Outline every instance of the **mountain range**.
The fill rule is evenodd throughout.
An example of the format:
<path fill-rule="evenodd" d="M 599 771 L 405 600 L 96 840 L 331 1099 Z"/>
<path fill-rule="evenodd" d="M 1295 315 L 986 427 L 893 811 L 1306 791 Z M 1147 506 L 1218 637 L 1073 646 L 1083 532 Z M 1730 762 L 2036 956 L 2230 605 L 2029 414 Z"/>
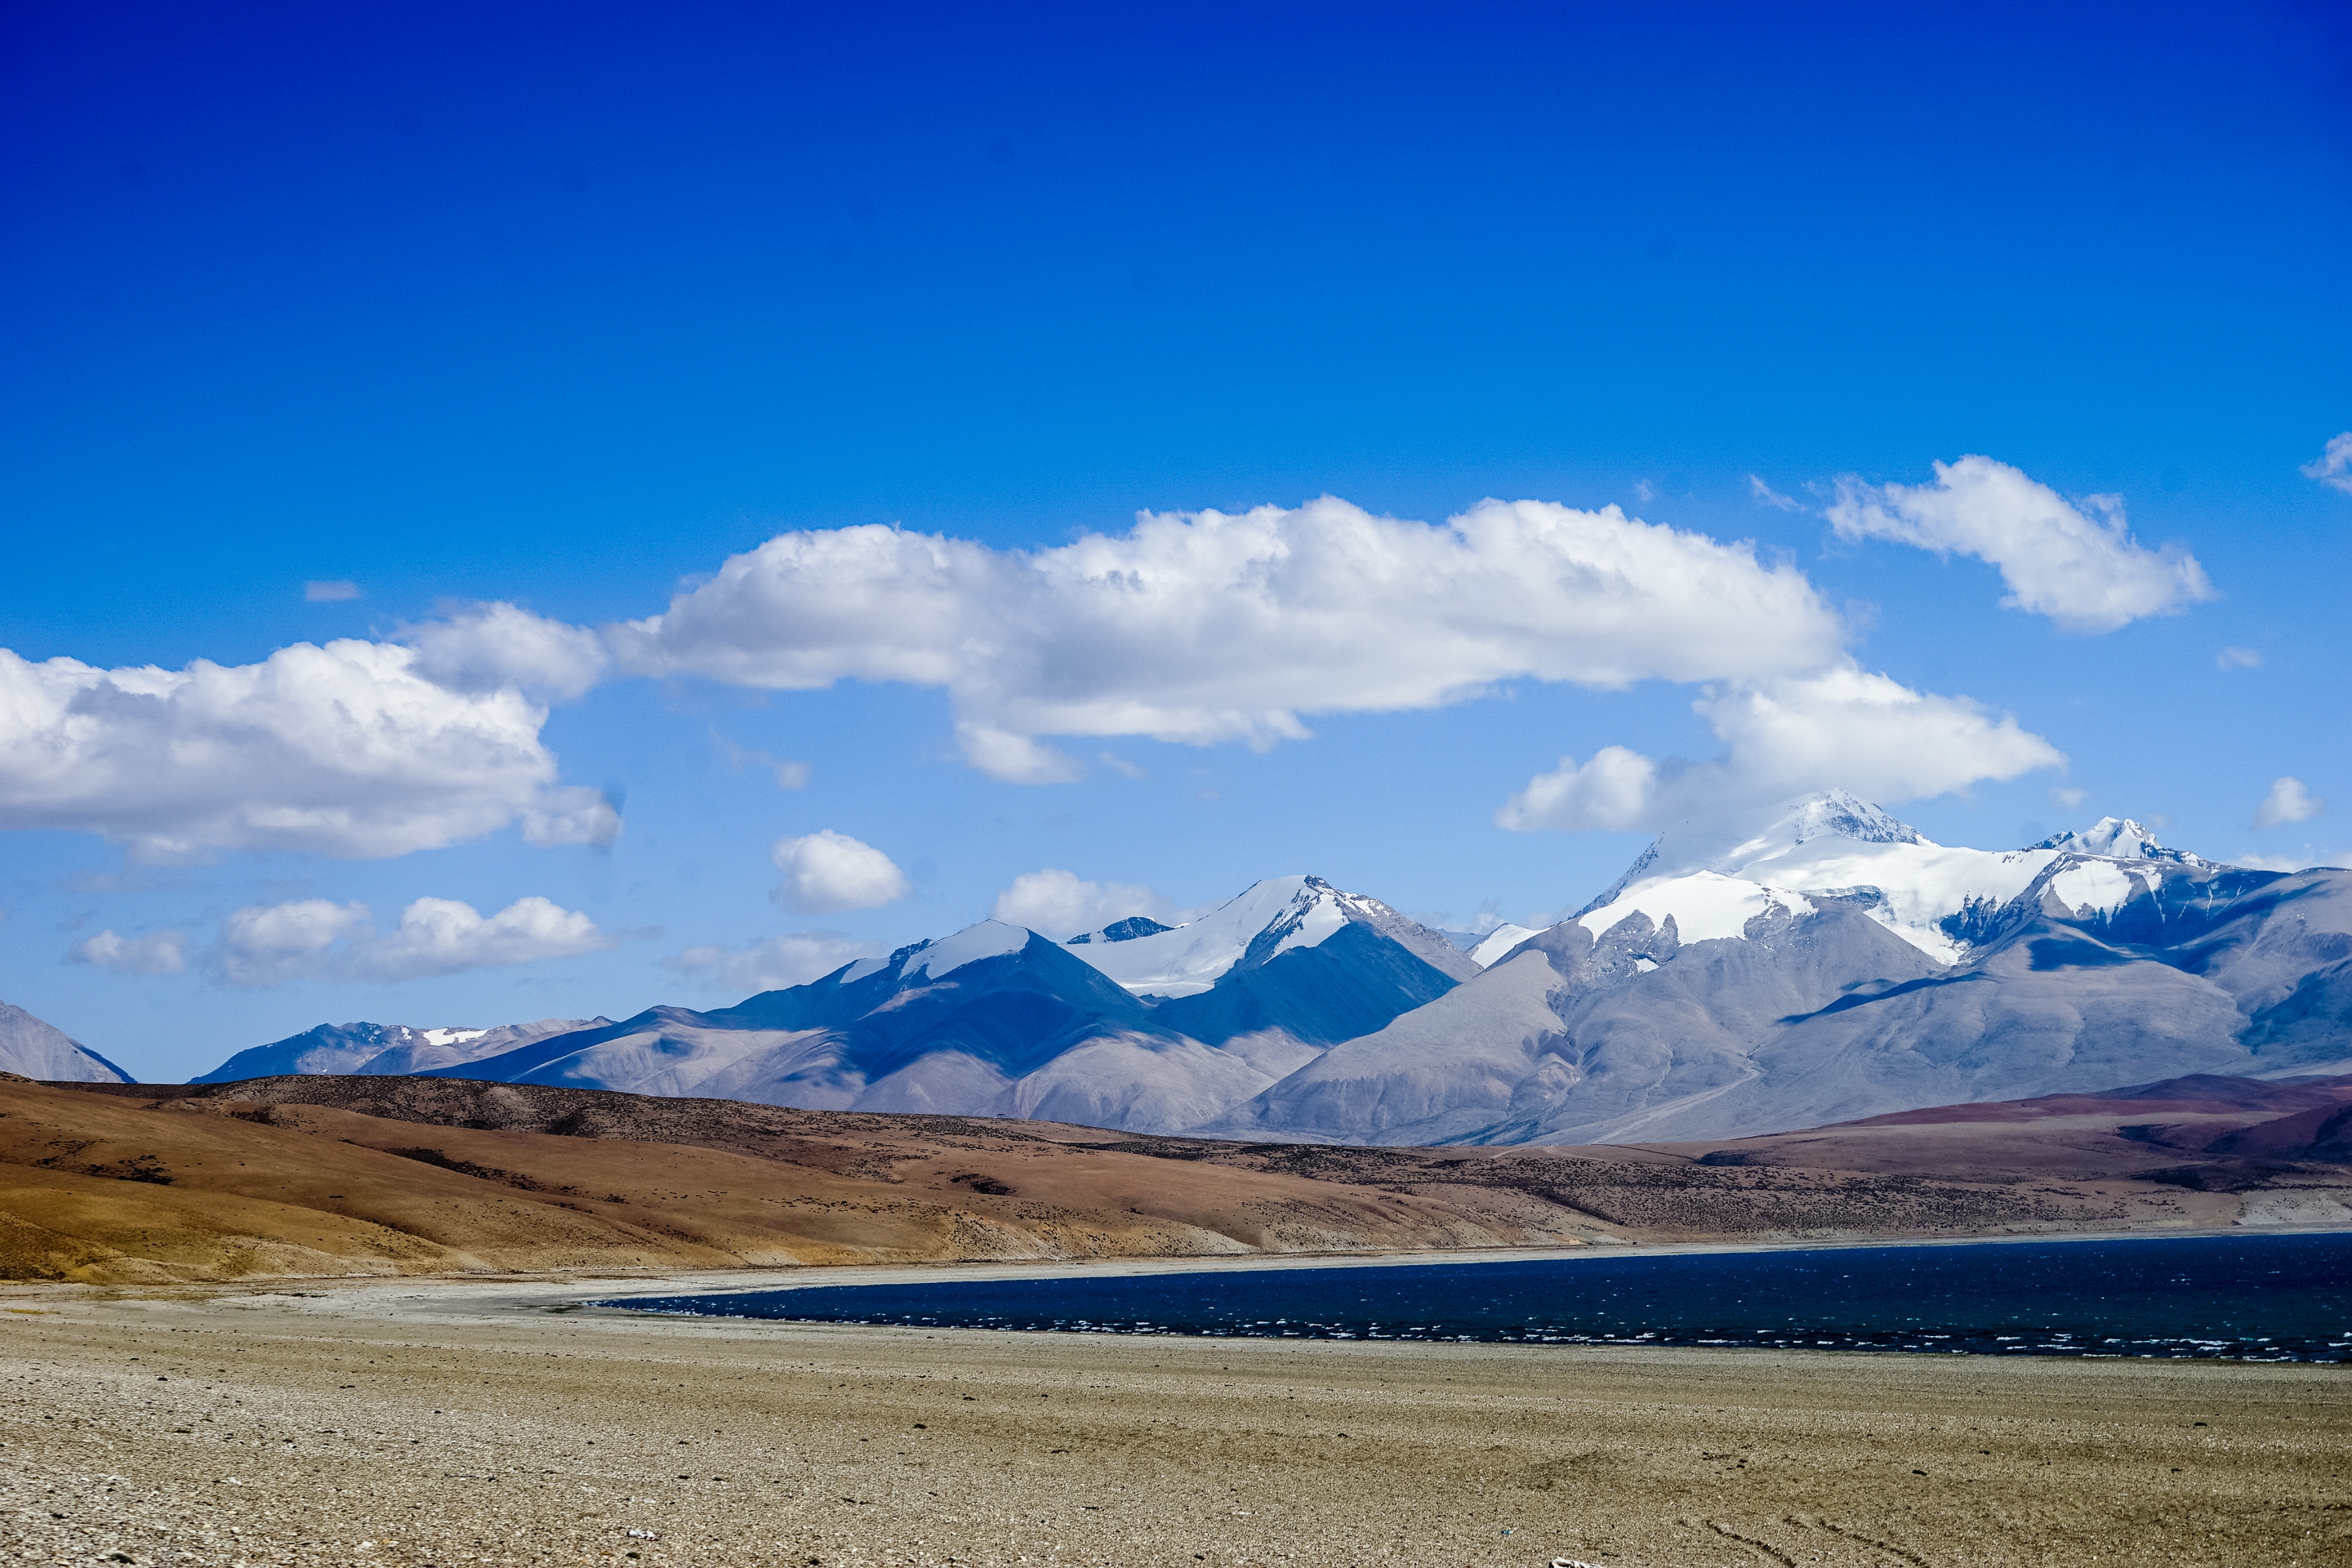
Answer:
<path fill-rule="evenodd" d="M 1945 847 L 1851 794 L 1827 790 L 1749 816 L 1687 823 L 1658 837 L 1612 886 L 1554 926 L 1446 934 L 1311 876 L 1268 879 L 1181 927 L 1135 916 L 1062 942 L 993 920 L 713 1012 L 658 1005 L 631 1018 L 467 1030 L 330 1026 L 236 1055 L 200 1083 L 290 1072 L 404 1074 L 742 1100 L 789 1107 L 1035 1117 L 1146 1132 L 1359 1144 L 1621 1142 L 1748 1135 L 1945 1104 L 2085 1091 L 2197 1072 L 2274 1078 L 2352 1069 L 2352 874 L 2327 868 L 2284 874 L 2225 866 L 2162 845 L 2141 825 L 2119 818 L 2006 852 Z"/>

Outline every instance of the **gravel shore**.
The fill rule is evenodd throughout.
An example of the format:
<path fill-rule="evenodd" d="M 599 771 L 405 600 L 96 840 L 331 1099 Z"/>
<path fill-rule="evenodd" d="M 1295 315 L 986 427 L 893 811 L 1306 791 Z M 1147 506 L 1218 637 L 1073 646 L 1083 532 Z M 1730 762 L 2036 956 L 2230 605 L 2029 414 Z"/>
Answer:
<path fill-rule="evenodd" d="M 2352 1382 L 2343 1369 L 2281 1365 L 1024 1335 L 655 1320 L 576 1306 L 596 1285 L 404 1281 L 257 1293 L 104 1293 L 64 1286 L 0 1291 L 0 1532 L 13 1559 L 52 1563 L 330 1564 L 593 1563 L 651 1568 L 753 1564 L 1545 1564 L 1559 1557 L 1622 1568 L 2188 1563 L 2281 1568 L 2352 1562 Z"/>

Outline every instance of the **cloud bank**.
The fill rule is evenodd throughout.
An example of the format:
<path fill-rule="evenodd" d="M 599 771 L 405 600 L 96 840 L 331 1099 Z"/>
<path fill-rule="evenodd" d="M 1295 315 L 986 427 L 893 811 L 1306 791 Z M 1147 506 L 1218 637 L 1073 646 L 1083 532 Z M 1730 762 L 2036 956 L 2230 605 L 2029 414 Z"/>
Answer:
<path fill-rule="evenodd" d="M 315 899 L 243 908 L 226 917 L 213 945 L 197 954 L 184 932 L 173 931 L 131 939 L 105 930 L 69 949 L 68 960 L 132 974 L 177 974 L 197 961 L 231 985 L 264 989 L 296 980 L 390 983 L 450 974 L 472 969 L 517 965 L 609 949 L 616 942 L 583 912 L 565 910 L 544 898 L 530 895 L 488 917 L 460 900 L 421 897 L 405 907 L 394 930 L 379 933 L 367 905 Z"/>
<path fill-rule="evenodd" d="M 0 648 L 0 828 L 55 828 L 92 832 L 126 846 L 134 860 L 179 863 L 235 850 L 310 852 L 339 858 L 382 858 L 448 845 L 520 821 L 534 845 L 610 843 L 620 821 L 598 792 L 556 784 L 557 763 L 539 740 L 547 711 L 511 687 L 464 692 L 427 678 L 418 651 L 400 645 L 341 640 L 289 646 L 257 665 L 100 669 L 67 658 L 35 663 Z"/>
<path fill-rule="evenodd" d="M 562 785 L 541 737 L 549 704 L 617 676 L 695 677 L 760 689 L 814 689 L 845 680 L 901 681 L 946 690 L 963 756 L 992 777 L 1027 784 L 1075 779 L 1089 765 L 1047 743 L 1061 735 L 1266 747 L 1307 735 L 1316 715 L 1419 710 L 1472 700 L 1520 679 L 1614 690 L 1652 679 L 1692 685 L 1727 752 L 1714 762 L 1654 761 L 1614 746 L 1531 781 L 1497 816 L 1516 827 L 1644 823 L 1696 803 L 1841 782 L 1891 800 L 1939 793 L 2058 762 L 2051 745 L 1962 698 L 1910 691 L 1851 658 L 1846 623 L 1795 565 L 1696 532 L 1548 502 L 1487 500 L 1438 525 L 1377 516 L 1328 496 L 1298 508 L 1142 515 L 1129 531 L 1028 552 L 877 526 L 785 533 L 728 561 L 656 616 L 593 631 L 500 602 L 466 605 L 385 641 L 294 645 L 255 665 L 103 670 L 62 658 L 37 665 L 0 649 L 0 827 L 58 827 L 102 833 L 144 861 L 192 860 L 238 849 L 377 858 L 441 847 L 518 823 L 531 844 L 610 844 L 621 822 L 599 791 Z M 2192 556 L 2138 546 L 2111 499 L 2071 503 L 2011 467 L 1969 456 L 1917 487 L 1843 481 L 1828 517 L 1840 532 L 1979 555 L 2001 570 L 2014 605 L 2089 631 L 2179 608 L 2212 592 Z M 906 879 L 881 851 L 829 831 L 779 843 L 777 902 L 807 914 L 874 907 L 907 895 Z M 807 783 L 807 764 L 760 757 L 786 789 Z M 1092 747 L 1102 766 L 1139 777 L 1136 764 Z M 1759 479 L 1750 488 L 1768 505 L 1786 501 Z"/>
<path fill-rule="evenodd" d="M 651 676 L 696 675 L 752 688 L 808 690 L 845 679 L 903 681 L 948 690 L 965 756 L 985 773 L 1021 783 L 1075 778 L 1081 764 L 1039 743 L 1039 736 L 1138 736 L 1197 744 L 1235 741 L 1257 747 L 1306 736 L 1312 714 L 1423 710 L 1467 700 L 1519 677 L 1616 689 L 1651 678 L 1684 681 L 1816 669 L 1839 655 L 1845 628 L 1795 566 L 1760 562 L 1751 548 L 1600 511 L 1535 502 L 1486 502 L 1440 526 L 1381 518 L 1328 497 L 1297 509 L 1146 515 L 1125 535 L 1089 535 L 1061 548 L 1024 552 L 879 526 L 783 534 L 726 562 L 712 579 L 674 598 L 667 612 L 607 631 L 619 668 Z"/>
<path fill-rule="evenodd" d="M 2064 628 L 2080 632 L 2111 632 L 2139 617 L 2176 612 L 2215 594 L 2200 563 L 2175 545 L 2151 552 L 2137 543 L 2127 529 L 2120 497 L 2091 495 L 2074 504 L 2015 468 L 1976 455 L 1948 464 L 1936 463 L 1936 484 L 1870 486 L 1853 475 L 1838 480 L 1837 499 L 1825 514 L 1842 538 L 1882 538 L 1939 552 L 1971 555 L 1998 567 L 2010 593 L 2003 605 L 2046 616 Z"/>

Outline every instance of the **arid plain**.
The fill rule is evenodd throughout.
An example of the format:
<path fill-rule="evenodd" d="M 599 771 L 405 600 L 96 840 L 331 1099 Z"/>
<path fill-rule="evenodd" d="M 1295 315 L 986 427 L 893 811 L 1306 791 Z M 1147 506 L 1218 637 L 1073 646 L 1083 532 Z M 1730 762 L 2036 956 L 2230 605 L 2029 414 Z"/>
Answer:
<path fill-rule="evenodd" d="M 1477 1151 L 1229 1145 L 991 1120 L 857 1116 L 436 1080 L 317 1079 L 186 1090 L 0 1084 L 1 1286 L 0 1507 L 14 1555 L 49 1563 L 720 1564 L 1606 1564 L 1615 1567 L 2352 1563 L 2352 1405 L 2342 1368 L 2272 1364 L 1005 1334 L 641 1318 L 582 1303 L 659 1289 L 1083 1268 L 1235 1268 L 1643 1246 L 2214 1230 L 2342 1220 L 2348 1188 L 2330 1154 L 2341 1086 L 2256 1091 L 2191 1083 L 2145 1100 L 2031 1101 L 1701 1147 Z"/>
<path fill-rule="evenodd" d="M 6 1301 L 5 1506 L 17 1555 L 48 1563 L 795 1564 L 1543 1564 L 1563 1557 L 1620 1568 L 2189 1563 L 2267 1568 L 2352 1562 L 2352 1411 L 2340 1369 L 2277 1365 L 1018 1335 L 635 1319 L 568 1307 L 578 1288 L 400 1281 L 294 1294 L 123 1293 L 23 1287 Z"/>

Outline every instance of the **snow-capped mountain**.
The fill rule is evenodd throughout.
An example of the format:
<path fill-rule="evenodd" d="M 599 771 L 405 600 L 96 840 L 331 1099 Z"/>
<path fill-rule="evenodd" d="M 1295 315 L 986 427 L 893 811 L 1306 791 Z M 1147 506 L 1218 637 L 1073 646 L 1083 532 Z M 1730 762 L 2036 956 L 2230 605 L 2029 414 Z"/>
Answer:
<path fill-rule="evenodd" d="M 302 1033 L 236 1053 L 219 1067 L 189 1081 L 195 1083 L 220 1083 L 288 1074 L 352 1074 L 386 1076 L 415 1073 L 496 1056 L 538 1037 L 589 1027 L 608 1020 L 551 1019 L 497 1027 L 416 1027 L 361 1022 L 343 1025 L 321 1025 Z"/>
<path fill-rule="evenodd" d="M 1300 875 L 1263 880 L 1198 920 L 1172 928 L 1137 918 L 1068 940 L 1076 955 L 1138 995 L 1161 1000 L 1198 995 L 1236 973 L 1265 965 L 1286 953 L 1311 952 L 1352 926 L 1362 926 L 1399 944 L 1428 964 L 1460 980 L 1477 971 L 1443 933 L 1419 924 L 1377 900 L 1337 889 L 1320 878 Z"/>
<path fill-rule="evenodd" d="M 1225 1112 L 1339 1042 L 1377 1029 L 1479 971 L 1442 936 L 1380 902 L 1304 875 L 1260 882 L 1199 920 L 1175 928 L 1136 916 L 1063 942 L 993 921 L 849 966 L 814 982 L 709 1012 L 659 1006 L 624 1022 L 556 1035 L 426 1074 L 743 1099 L 799 1107 L 1038 1116 L 1169 1132 Z"/>
<path fill-rule="evenodd" d="M 1073 949 L 1026 929 L 987 920 L 948 937 L 847 966 L 812 984 L 755 996 L 737 1006 L 703 1013 L 663 1006 L 614 1025 L 545 1039 L 488 1060 L 425 1074 L 736 1099 L 806 1108 L 1034 1116 L 1113 1126 L 1172 1129 L 1210 1116 L 1274 1081 L 1244 1058 L 1155 1024 L 1150 1006 L 1073 955 Z"/>
<path fill-rule="evenodd" d="M 2113 819 L 2021 851 L 1942 847 L 1875 807 L 1837 791 L 1801 798 L 1749 821 L 1710 823 L 1661 837 L 1616 884 L 1571 919 L 1524 942 L 1475 979 L 1369 1036 L 1342 1044 L 1204 1130 L 1236 1136 L 1399 1143 L 1625 1141 L 1772 1131 L 1926 1105 L 2056 1092 L 2200 1070 L 2268 1076 L 2343 1068 L 2352 1058 L 2352 873 L 2245 871 L 2162 847 L 2138 824 Z"/>
<path fill-rule="evenodd" d="M 89 1082 L 135 1082 L 131 1076 L 96 1052 L 66 1036 L 61 1030 L 16 1005 L 0 1002 L 0 1070 L 39 1080 Z"/>
<path fill-rule="evenodd" d="M 2134 854 L 2153 842 L 2137 824 L 2107 819 L 2083 835 L 2066 835 L 2025 850 L 1990 851 L 1939 846 L 1877 807 L 1838 789 L 1789 801 L 1760 821 L 1713 820 L 1689 824 L 1661 837 L 1613 886 L 1574 916 L 1596 935 L 1638 909 L 1655 921 L 1678 914 L 1685 941 L 1699 927 L 1717 936 L 1734 911 L 1724 900 L 1748 900 L 1743 919 L 1760 910 L 1754 889 L 1846 898 L 1887 929 L 1941 963 L 1956 963 L 1973 942 L 1978 921 L 2019 896 L 2062 855 L 2108 856 L 2122 843 Z M 1727 879 L 1749 888 L 1744 895 L 1727 887 Z"/>

